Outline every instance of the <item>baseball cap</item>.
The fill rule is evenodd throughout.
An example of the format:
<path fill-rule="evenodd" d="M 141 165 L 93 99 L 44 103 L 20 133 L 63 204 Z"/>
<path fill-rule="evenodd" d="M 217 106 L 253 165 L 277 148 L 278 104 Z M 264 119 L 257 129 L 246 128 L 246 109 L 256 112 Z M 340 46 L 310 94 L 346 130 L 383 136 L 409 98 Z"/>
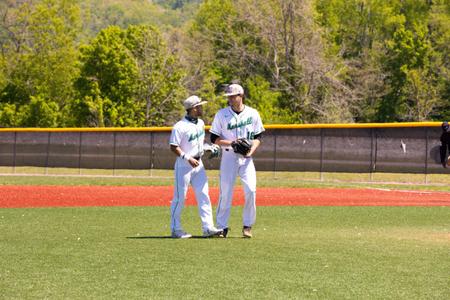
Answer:
<path fill-rule="evenodd" d="M 223 95 L 227 96 L 240 95 L 244 95 L 244 90 L 242 86 L 238 84 L 230 84 L 225 90 L 225 94 Z"/>
<path fill-rule="evenodd" d="M 207 101 L 203 101 L 197 96 L 194 95 L 189 97 L 183 102 L 184 107 L 186 110 L 189 109 L 193 108 L 197 106 L 202 105 L 207 103 Z"/>

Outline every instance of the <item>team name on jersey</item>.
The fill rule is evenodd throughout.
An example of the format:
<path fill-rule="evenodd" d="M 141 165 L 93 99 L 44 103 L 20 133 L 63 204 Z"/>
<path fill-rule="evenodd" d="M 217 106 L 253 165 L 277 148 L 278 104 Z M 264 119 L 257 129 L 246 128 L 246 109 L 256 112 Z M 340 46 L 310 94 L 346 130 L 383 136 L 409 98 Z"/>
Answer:
<path fill-rule="evenodd" d="M 227 129 L 230 130 L 246 126 L 247 125 L 249 125 L 253 123 L 253 119 L 254 118 L 250 117 L 246 120 L 243 120 L 238 123 L 234 124 L 228 123 L 227 125 Z"/>
<path fill-rule="evenodd" d="M 204 131 L 200 131 L 200 132 L 193 134 L 189 135 L 188 143 L 189 142 L 190 142 L 197 139 L 205 134 L 205 132 Z"/>

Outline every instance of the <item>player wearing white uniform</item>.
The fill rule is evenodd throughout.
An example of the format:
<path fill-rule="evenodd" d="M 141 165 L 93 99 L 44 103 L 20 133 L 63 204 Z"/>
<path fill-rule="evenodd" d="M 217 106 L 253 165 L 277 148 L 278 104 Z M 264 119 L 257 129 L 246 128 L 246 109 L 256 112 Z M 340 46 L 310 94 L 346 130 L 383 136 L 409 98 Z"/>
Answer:
<path fill-rule="evenodd" d="M 174 196 L 171 205 L 171 225 L 172 237 L 177 238 L 190 238 L 192 235 L 184 231 L 181 222 L 181 215 L 189 185 L 190 183 L 194 190 L 198 206 L 199 213 L 202 223 L 203 237 L 209 237 L 217 234 L 221 231 L 214 227 L 206 173 L 201 158 L 204 151 L 204 122 L 197 117 L 202 116 L 202 104 L 208 103 L 195 96 L 191 96 L 184 101 L 184 106 L 187 112 L 186 116 L 174 125 L 170 138 L 170 148 L 177 156 L 174 169 L 175 173 L 175 179 Z"/>
<path fill-rule="evenodd" d="M 211 136 L 211 142 L 221 146 L 223 150 L 220 167 L 220 195 L 216 218 L 217 226 L 222 232 L 222 236 L 226 237 L 228 233 L 228 222 L 231 210 L 234 184 L 238 174 L 243 184 L 245 195 L 245 203 L 243 211 L 243 236 L 248 238 L 252 237 L 251 229 L 256 219 L 256 172 L 252 157 L 253 154 L 260 144 L 260 138 L 264 128 L 259 113 L 254 109 L 249 107 L 244 104 L 244 91 L 241 85 L 236 84 L 232 84 L 227 87 L 225 95 L 228 99 L 229 106 L 220 110 L 215 116 L 210 130 Z M 252 141 L 252 146 L 248 154 L 244 156 L 233 151 L 231 144 L 239 138 L 246 138 Z"/>

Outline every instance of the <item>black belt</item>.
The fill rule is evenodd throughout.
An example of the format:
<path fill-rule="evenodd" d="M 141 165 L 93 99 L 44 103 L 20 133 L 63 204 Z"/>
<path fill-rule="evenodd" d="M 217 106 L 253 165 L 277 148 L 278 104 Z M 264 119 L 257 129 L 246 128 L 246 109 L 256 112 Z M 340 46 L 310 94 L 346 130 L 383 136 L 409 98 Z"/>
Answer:
<path fill-rule="evenodd" d="M 199 156 L 192 157 L 196 160 L 200 160 L 201 157 L 200 156 Z"/>

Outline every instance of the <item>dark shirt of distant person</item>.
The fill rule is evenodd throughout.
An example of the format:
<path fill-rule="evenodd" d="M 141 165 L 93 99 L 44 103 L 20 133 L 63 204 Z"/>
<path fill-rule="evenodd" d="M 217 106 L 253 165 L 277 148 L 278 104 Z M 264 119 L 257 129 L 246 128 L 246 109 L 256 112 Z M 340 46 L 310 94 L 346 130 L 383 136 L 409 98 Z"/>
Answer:
<path fill-rule="evenodd" d="M 441 165 L 442 164 L 444 168 L 447 168 L 450 160 L 450 155 L 448 158 L 447 155 L 447 149 L 449 154 L 450 154 L 450 127 L 449 123 L 446 121 L 444 122 L 443 122 L 441 126 L 443 131 L 441 136 L 440 139 L 441 143 L 440 152 Z"/>

